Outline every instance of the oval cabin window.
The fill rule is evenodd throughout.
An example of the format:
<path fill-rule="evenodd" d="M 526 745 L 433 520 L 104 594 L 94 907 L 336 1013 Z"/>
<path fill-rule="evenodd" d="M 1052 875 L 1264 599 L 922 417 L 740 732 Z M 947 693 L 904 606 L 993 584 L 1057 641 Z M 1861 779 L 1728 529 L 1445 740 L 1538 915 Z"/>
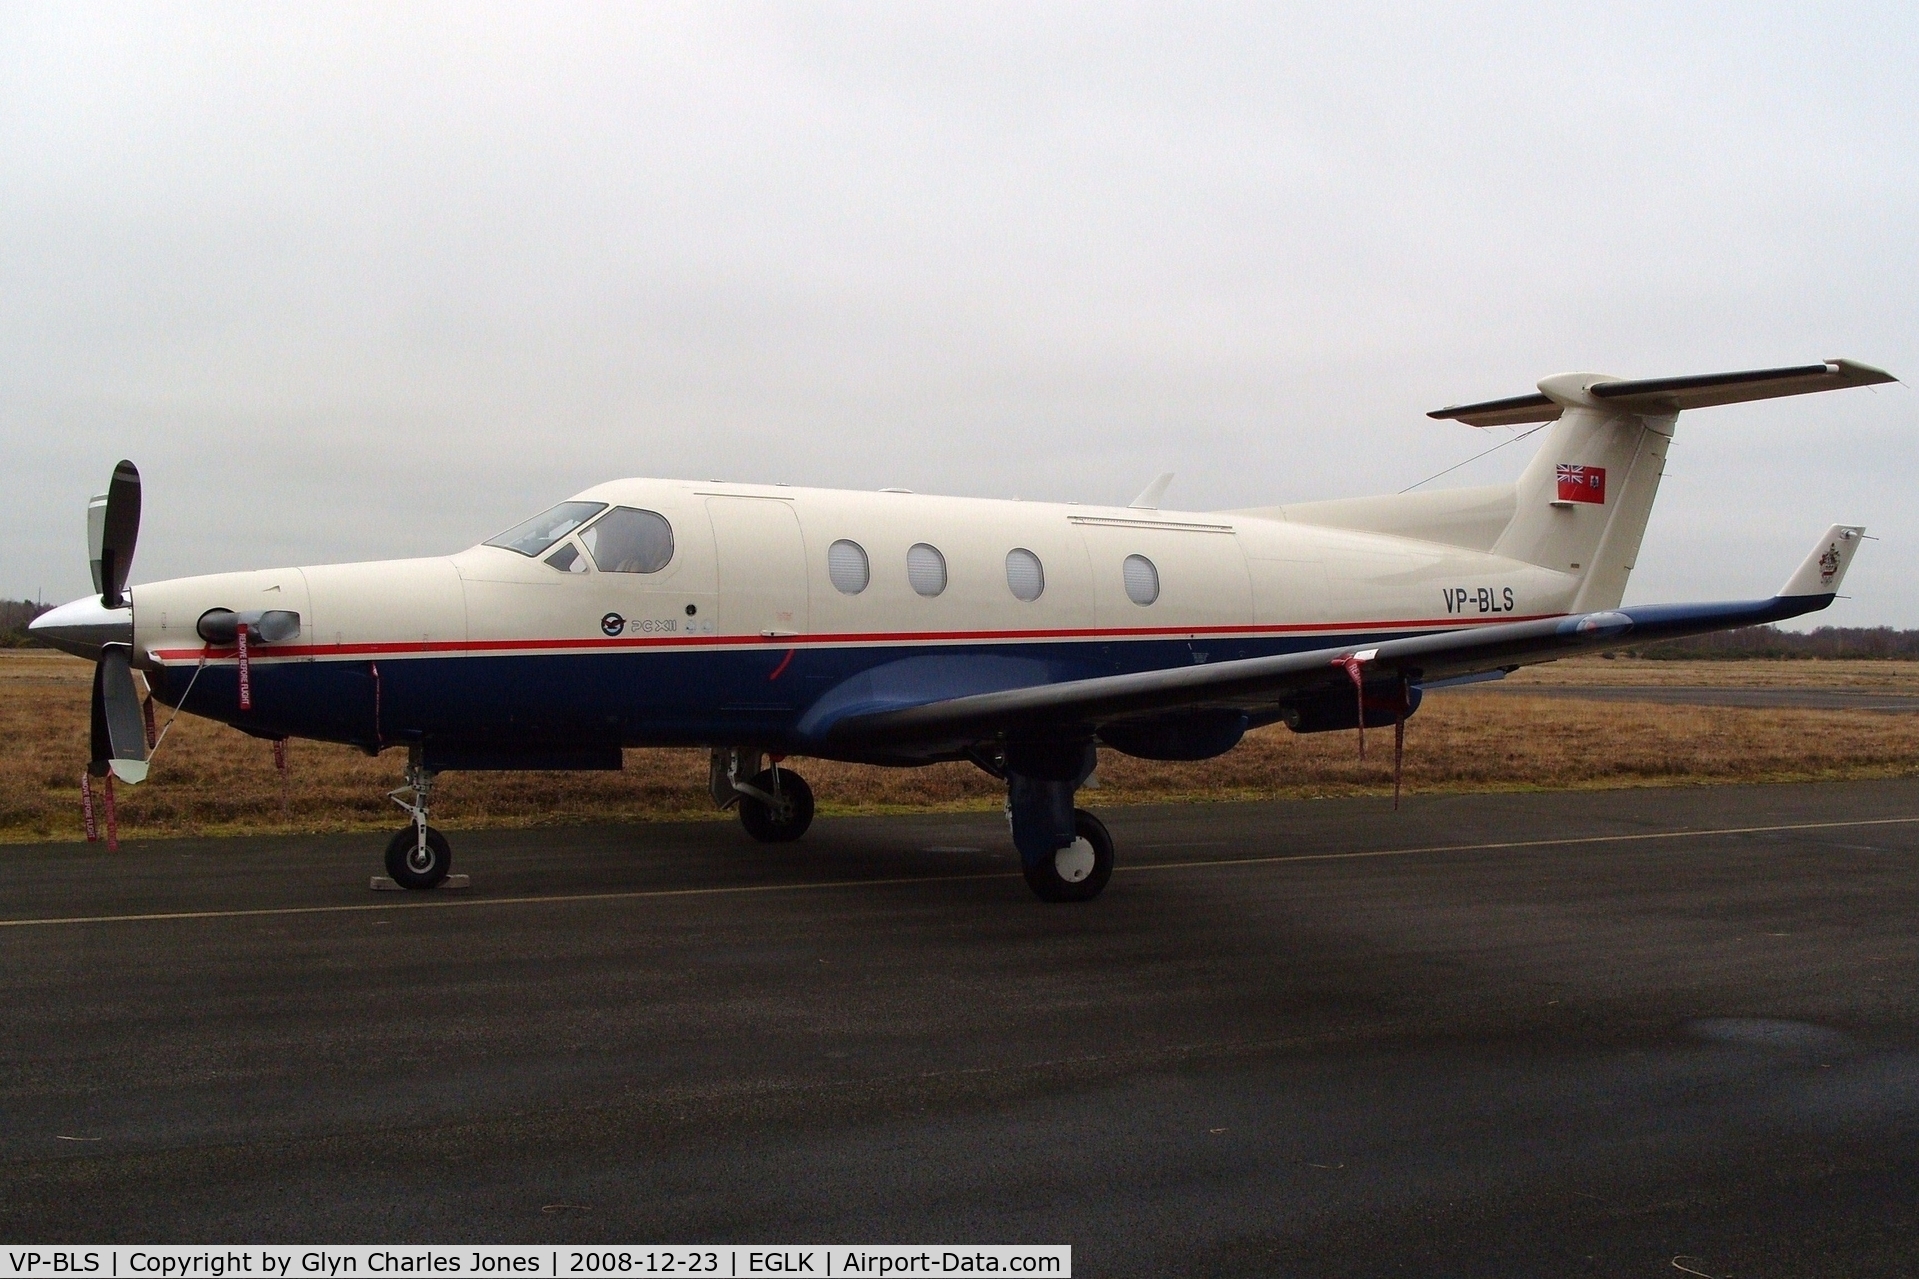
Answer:
<path fill-rule="evenodd" d="M 664 517 L 654 512 L 616 506 L 579 534 L 597 567 L 604 572 L 647 574 L 660 571 L 671 561 L 674 549 L 672 528 Z"/>
<path fill-rule="evenodd" d="M 921 543 L 912 546 L 907 553 L 907 575 L 912 588 L 922 597 L 935 597 L 943 593 L 947 584 L 947 568 L 943 557 L 936 547 Z"/>
<path fill-rule="evenodd" d="M 1036 554 L 1024 548 L 1016 548 L 1008 553 L 1006 560 L 1006 573 L 1008 586 L 1014 596 L 1020 600 L 1030 602 L 1038 599 L 1044 591 L 1044 576 L 1041 562 Z"/>
<path fill-rule="evenodd" d="M 1155 566 L 1147 557 L 1135 554 L 1127 557 L 1123 564 L 1123 579 L 1127 595 L 1136 605 L 1147 606 L 1153 604 L 1157 599 L 1160 589 L 1159 577 Z"/>
<path fill-rule="evenodd" d="M 853 541 L 842 539 L 831 543 L 828 552 L 828 566 L 829 578 L 836 589 L 847 595 L 857 595 L 865 590 L 870 581 L 870 566 L 868 558 L 862 547 Z"/>

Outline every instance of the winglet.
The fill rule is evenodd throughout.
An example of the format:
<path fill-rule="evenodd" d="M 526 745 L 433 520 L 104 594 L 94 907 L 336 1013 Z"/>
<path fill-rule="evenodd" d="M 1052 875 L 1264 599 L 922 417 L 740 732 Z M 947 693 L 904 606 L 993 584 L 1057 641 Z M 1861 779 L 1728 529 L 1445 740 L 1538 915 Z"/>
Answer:
<path fill-rule="evenodd" d="M 1157 510 L 1160 502 L 1174 478 L 1174 473 L 1162 473 L 1129 504 L 1129 509 Z"/>
<path fill-rule="evenodd" d="M 1802 564 L 1777 593 L 1780 598 L 1835 595 L 1864 535 L 1863 526 L 1835 526 L 1828 529 Z"/>

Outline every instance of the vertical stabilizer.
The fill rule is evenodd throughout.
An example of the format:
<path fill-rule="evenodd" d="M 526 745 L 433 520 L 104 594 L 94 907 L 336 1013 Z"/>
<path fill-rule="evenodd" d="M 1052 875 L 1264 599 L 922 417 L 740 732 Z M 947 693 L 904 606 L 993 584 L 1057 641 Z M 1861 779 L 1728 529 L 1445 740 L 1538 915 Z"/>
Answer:
<path fill-rule="evenodd" d="M 1568 374 L 1545 379 L 1539 384 L 1541 392 L 1564 410 L 1546 431 L 1546 439 L 1516 483 L 1513 518 L 1493 548 L 1495 553 L 1573 575 L 1582 581 L 1571 609 L 1585 611 L 1612 609 L 1620 605 L 1656 497 L 1677 413 L 1645 414 L 1623 411 L 1588 394 L 1588 386 L 1613 380 L 1595 374 Z"/>
<path fill-rule="evenodd" d="M 1640 547 L 1679 413 L 1683 410 L 1894 382 L 1889 372 L 1850 360 L 1834 359 L 1815 364 L 1652 379 L 1626 380 L 1593 374 L 1563 374 L 1541 380 L 1536 393 L 1437 409 L 1428 415 L 1483 427 L 1552 422 L 1543 445 L 1515 485 L 1512 518 L 1491 548 L 1496 553 L 1579 577 L 1573 611 L 1609 610 L 1619 606 Z"/>

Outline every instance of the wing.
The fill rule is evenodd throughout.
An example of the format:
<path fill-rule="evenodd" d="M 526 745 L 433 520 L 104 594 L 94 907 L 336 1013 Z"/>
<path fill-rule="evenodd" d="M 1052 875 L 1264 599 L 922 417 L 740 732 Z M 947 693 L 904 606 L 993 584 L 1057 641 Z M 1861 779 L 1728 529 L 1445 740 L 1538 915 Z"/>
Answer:
<path fill-rule="evenodd" d="M 801 726 L 803 734 L 834 753 L 924 755 L 955 753 L 987 740 L 1090 734 L 1106 726 L 1178 712 L 1229 709 L 1269 723 L 1290 703 L 1351 685 L 1344 663 L 1356 657 L 1369 680 L 1401 678 L 1427 684 L 1617 647 L 1626 639 L 1645 642 L 1774 622 L 1828 607 L 1864 530 L 1834 525 L 1777 596 L 1763 600 L 1685 605 L 1653 605 L 1395 639 L 1365 649 L 1345 647 L 1060 682 L 1044 682 L 1039 665 L 1007 660 L 998 669 L 961 664 L 960 659 L 927 658 L 918 675 L 867 686 L 861 696 L 823 701 Z M 984 683 L 1030 681 L 1023 686 L 953 694 L 955 679 Z"/>

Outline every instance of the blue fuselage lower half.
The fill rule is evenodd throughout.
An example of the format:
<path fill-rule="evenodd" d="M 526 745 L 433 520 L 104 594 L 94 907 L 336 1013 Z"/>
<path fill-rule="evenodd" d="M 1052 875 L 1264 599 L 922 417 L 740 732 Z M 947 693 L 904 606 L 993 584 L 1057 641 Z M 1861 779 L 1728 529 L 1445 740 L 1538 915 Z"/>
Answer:
<path fill-rule="evenodd" d="M 157 700 L 266 738 L 294 737 L 345 743 L 369 750 L 423 742 L 531 757 L 572 749 L 748 744 L 777 752 L 862 757 L 842 744 L 827 748 L 825 734 L 842 715 L 898 708 L 983 692 L 1387 640 L 1412 631 L 1373 631 L 1360 633 L 934 644 L 756 644 L 737 647 L 604 649 L 570 652 L 385 655 L 362 659 L 258 657 L 250 663 L 251 709 L 240 709 L 238 668 L 231 659 L 156 667 L 147 675 Z"/>

